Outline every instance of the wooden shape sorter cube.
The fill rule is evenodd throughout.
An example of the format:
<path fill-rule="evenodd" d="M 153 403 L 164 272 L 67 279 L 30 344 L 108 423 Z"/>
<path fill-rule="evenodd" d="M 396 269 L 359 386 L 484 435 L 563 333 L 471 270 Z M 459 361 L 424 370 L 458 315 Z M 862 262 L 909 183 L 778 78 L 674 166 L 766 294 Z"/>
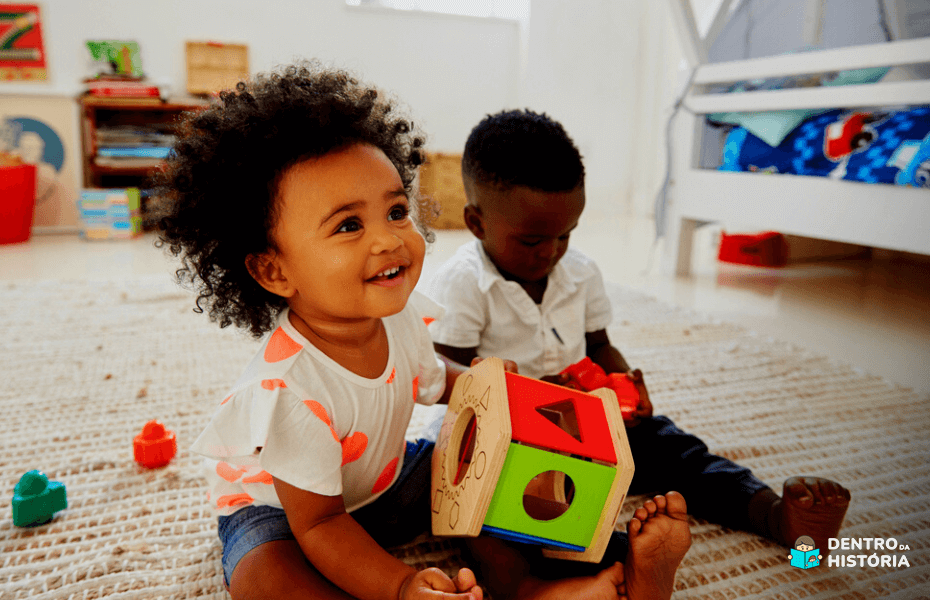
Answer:
<path fill-rule="evenodd" d="M 501 359 L 487 358 L 457 379 L 433 456 L 431 502 L 433 534 L 472 537 L 482 533 L 542 545 L 547 556 L 595 563 L 601 561 L 631 480 L 634 466 L 616 396 L 607 388 L 588 394 L 506 372 Z"/>

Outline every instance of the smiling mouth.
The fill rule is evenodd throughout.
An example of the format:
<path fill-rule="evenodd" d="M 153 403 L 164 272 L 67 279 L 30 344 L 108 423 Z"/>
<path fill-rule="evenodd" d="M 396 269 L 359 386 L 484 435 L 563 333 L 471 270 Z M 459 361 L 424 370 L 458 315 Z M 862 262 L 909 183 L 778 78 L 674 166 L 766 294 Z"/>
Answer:
<path fill-rule="evenodd" d="M 405 271 L 405 267 L 400 266 L 396 266 L 385 270 L 369 280 L 369 281 L 374 282 L 389 281 L 394 279 L 401 275 Z"/>

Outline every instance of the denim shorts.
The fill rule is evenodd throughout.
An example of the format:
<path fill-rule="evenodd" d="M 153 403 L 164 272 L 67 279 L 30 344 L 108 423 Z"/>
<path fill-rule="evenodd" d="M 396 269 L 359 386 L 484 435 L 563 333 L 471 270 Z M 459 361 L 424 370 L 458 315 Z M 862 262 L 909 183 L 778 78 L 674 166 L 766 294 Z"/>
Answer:
<path fill-rule="evenodd" d="M 396 482 L 375 501 L 351 513 L 356 520 L 382 547 L 390 547 L 406 543 L 422 533 L 430 530 L 430 516 L 429 499 L 433 442 L 421 439 L 415 443 L 407 442 L 403 466 Z M 229 586 L 233 571 L 240 560 L 250 551 L 260 545 L 271 541 L 296 539 L 289 527 L 284 511 L 277 507 L 263 505 L 245 507 L 228 516 L 219 516 L 218 521 L 218 534 L 223 547 L 223 564 L 225 584 Z"/>

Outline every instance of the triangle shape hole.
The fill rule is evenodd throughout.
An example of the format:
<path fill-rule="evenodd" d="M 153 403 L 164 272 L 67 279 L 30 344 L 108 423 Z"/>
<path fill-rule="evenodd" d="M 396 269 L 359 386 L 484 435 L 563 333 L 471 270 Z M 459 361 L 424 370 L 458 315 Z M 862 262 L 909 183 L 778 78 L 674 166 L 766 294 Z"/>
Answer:
<path fill-rule="evenodd" d="M 581 437 L 577 414 L 574 403 L 569 399 L 536 407 L 536 411 L 543 417 L 569 435 L 580 443 L 584 442 Z"/>

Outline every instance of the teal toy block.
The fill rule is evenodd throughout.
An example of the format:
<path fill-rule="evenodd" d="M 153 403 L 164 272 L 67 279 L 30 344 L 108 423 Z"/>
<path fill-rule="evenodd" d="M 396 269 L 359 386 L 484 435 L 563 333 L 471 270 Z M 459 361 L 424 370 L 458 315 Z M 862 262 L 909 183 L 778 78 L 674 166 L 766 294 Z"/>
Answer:
<path fill-rule="evenodd" d="M 44 473 L 38 470 L 31 470 L 23 475 L 15 487 L 12 503 L 13 522 L 15 526 L 21 527 L 44 524 L 52 519 L 57 511 L 67 508 L 66 488 L 62 482 L 51 482 Z"/>
<path fill-rule="evenodd" d="M 511 444 L 493 497 L 485 517 L 484 525 L 583 547 L 589 547 L 596 532 L 601 511 L 609 498 L 616 469 L 603 465 L 518 444 Z M 548 471 L 563 473 L 569 477 L 574 485 L 574 497 L 563 514 L 547 520 L 534 518 L 527 511 L 524 504 L 524 491 L 533 479 Z"/>

